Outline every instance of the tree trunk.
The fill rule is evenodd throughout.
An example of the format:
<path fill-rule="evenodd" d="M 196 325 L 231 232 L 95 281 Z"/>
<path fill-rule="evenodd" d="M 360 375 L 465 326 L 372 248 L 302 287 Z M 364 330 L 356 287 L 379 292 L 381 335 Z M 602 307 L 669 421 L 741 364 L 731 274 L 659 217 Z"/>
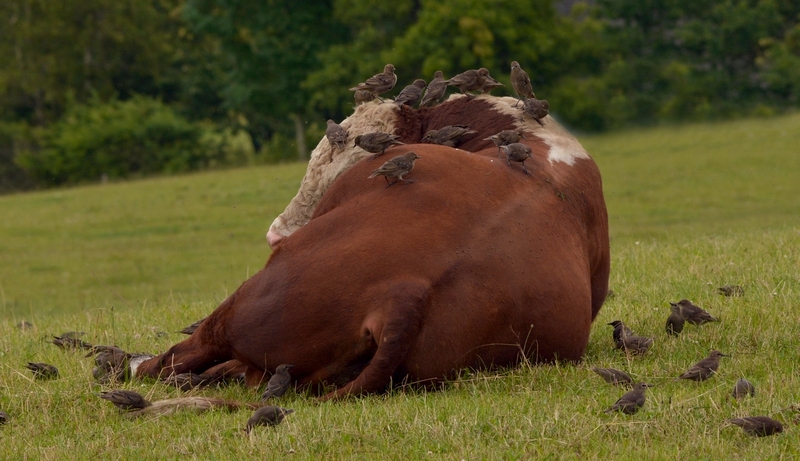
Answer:
<path fill-rule="evenodd" d="M 296 143 L 298 154 L 298 159 L 301 161 L 308 161 L 308 153 L 305 138 L 305 130 L 303 121 L 301 117 L 296 114 L 292 114 L 291 118 L 293 119 L 295 130 Z"/>

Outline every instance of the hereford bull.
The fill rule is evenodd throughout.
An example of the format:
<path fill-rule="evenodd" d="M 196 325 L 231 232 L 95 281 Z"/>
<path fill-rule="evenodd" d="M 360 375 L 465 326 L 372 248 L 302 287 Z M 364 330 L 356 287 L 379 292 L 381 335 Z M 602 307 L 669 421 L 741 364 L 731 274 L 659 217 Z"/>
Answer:
<path fill-rule="evenodd" d="M 189 338 L 156 357 L 131 363 L 132 372 L 139 376 L 164 377 L 176 373 L 242 374 L 249 385 L 258 385 L 281 363 L 295 364 L 291 374 L 298 384 L 320 391 L 327 385 L 336 387 L 323 398 L 383 390 L 394 381 L 435 382 L 453 377 L 461 369 L 513 365 L 526 358 L 534 361 L 579 360 L 586 349 L 591 323 L 605 299 L 609 272 L 609 247 L 606 211 L 598 167 L 575 139 L 548 116 L 539 123 L 522 120 L 513 98 L 455 96 L 437 107 L 416 110 L 390 103 L 373 102 L 358 107 L 341 125 L 350 132 L 349 148 L 335 153 L 324 138 L 314 151 L 298 195 L 271 227 L 269 238 L 275 248 L 266 266 L 243 284 L 214 311 Z M 532 175 L 498 157 L 498 149 L 485 138 L 505 129 L 523 128 L 526 143 L 534 155 L 526 163 Z M 409 176 L 415 183 L 387 188 L 384 180 L 366 179 L 370 172 L 390 158 L 412 150 L 421 157 Z M 376 160 L 351 144 L 356 135 L 377 129 L 398 134 L 407 145 L 393 147 Z M 457 148 L 418 143 L 428 129 L 463 123 L 479 133 Z"/>

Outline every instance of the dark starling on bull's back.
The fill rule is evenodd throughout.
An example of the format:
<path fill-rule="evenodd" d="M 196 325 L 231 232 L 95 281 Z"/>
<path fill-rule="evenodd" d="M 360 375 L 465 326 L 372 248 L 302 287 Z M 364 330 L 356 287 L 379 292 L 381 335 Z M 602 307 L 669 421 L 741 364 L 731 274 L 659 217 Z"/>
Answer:
<path fill-rule="evenodd" d="M 633 380 L 630 375 L 623 371 L 611 368 L 598 368 L 596 367 L 591 369 L 603 378 L 607 382 L 611 384 L 625 386 L 629 387 L 633 385 Z"/>
<path fill-rule="evenodd" d="M 265 406 L 256 410 L 250 418 L 247 420 L 246 431 L 248 435 L 255 426 L 274 426 L 280 423 L 286 415 L 290 414 L 295 411 L 292 409 L 286 409 L 275 406 Z"/>
<path fill-rule="evenodd" d="M 385 150 L 394 145 L 403 145 L 404 143 L 399 140 L 399 136 L 384 132 L 370 132 L 355 137 L 354 145 L 359 147 L 368 152 L 375 154 L 371 159 L 374 159 L 385 153 Z"/>
<path fill-rule="evenodd" d="M 32 371 L 33 375 L 35 379 L 45 380 L 57 378 L 59 377 L 59 373 L 58 369 L 54 366 L 49 364 L 38 362 L 28 362 L 27 368 Z"/>
<path fill-rule="evenodd" d="M 697 381 L 703 381 L 715 374 L 719 366 L 720 358 L 729 356 L 716 350 L 712 350 L 709 355 L 709 356 L 701 360 L 691 367 L 677 379 L 685 379 Z"/>
<path fill-rule="evenodd" d="M 382 101 L 379 95 L 389 91 L 394 87 L 397 81 L 397 77 L 394 72 L 396 68 L 391 64 L 386 64 L 382 73 L 376 74 L 365 81 L 350 89 L 350 91 L 366 90 L 372 93 L 376 97 Z"/>
<path fill-rule="evenodd" d="M 348 132 L 340 125 L 330 119 L 327 122 L 326 135 L 331 147 L 332 151 L 336 149 L 343 150 L 346 146 L 348 136 Z"/>
<path fill-rule="evenodd" d="M 500 87 L 504 85 L 490 76 L 488 76 L 484 82 L 480 89 L 481 93 L 489 94 L 493 89 Z"/>
<path fill-rule="evenodd" d="M 464 137 L 476 134 L 477 132 L 464 125 L 449 125 L 436 130 L 429 130 L 421 140 L 424 143 L 430 143 L 452 147 L 456 147 L 462 143 Z"/>
<path fill-rule="evenodd" d="M 126 390 L 114 390 L 101 392 L 98 396 L 103 399 L 108 400 L 118 408 L 127 411 L 141 409 L 151 406 L 151 403 L 140 394 L 134 391 Z"/>
<path fill-rule="evenodd" d="M 719 321 L 718 319 L 712 316 L 706 311 L 695 305 L 690 301 L 686 299 L 683 299 L 677 303 L 670 303 L 671 305 L 676 304 L 680 306 L 681 315 L 683 316 L 685 320 L 694 325 L 701 325 L 705 323 Z"/>
<path fill-rule="evenodd" d="M 419 106 L 423 107 L 432 102 L 437 103 L 441 100 L 444 95 L 449 82 L 450 81 L 444 79 L 442 71 L 436 71 L 433 78 L 427 86 L 427 89 L 421 101 Z"/>
<path fill-rule="evenodd" d="M 376 96 L 371 92 L 367 90 L 355 90 L 354 95 L 355 107 L 365 103 L 376 99 Z"/>
<path fill-rule="evenodd" d="M 739 399 L 748 396 L 755 397 L 755 388 L 753 384 L 748 380 L 743 378 L 739 378 L 735 384 L 732 395 L 735 399 Z"/>
<path fill-rule="evenodd" d="M 407 105 L 412 107 L 418 103 L 421 99 L 426 87 L 426 82 L 422 79 L 416 79 L 412 84 L 405 87 L 398 95 L 395 99 L 395 102 L 399 105 Z"/>
<path fill-rule="evenodd" d="M 415 152 L 411 151 L 403 155 L 395 157 L 386 162 L 379 168 L 372 172 L 368 179 L 381 175 L 385 177 L 388 187 L 395 184 L 399 181 L 402 181 L 407 184 L 413 183 L 413 180 L 407 180 L 403 179 L 403 176 L 409 173 L 413 168 L 416 159 L 421 158 Z M 390 183 L 388 178 L 397 178 L 397 180 Z"/>
<path fill-rule="evenodd" d="M 612 334 L 612 337 L 615 344 L 619 342 L 623 337 L 629 336 L 633 336 L 634 332 L 621 321 L 619 320 L 614 320 L 606 325 L 614 327 Z"/>
<path fill-rule="evenodd" d="M 736 285 L 727 285 L 718 288 L 718 293 L 724 296 L 729 297 L 739 297 L 744 296 L 744 290 L 742 286 Z"/>
<path fill-rule="evenodd" d="M 646 383 L 641 382 L 636 384 L 632 390 L 626 393 L 621 397 L 610 407 L 604 412 L 609 413 L 615 411 L 619 411 L 625 414 L 635 414 L 644 404 L 646 399 L 645 394 L 646 389 L 652 386 Z"/>
<path fill-rule="evenodd" d="M 667 320 L 665 329 L 667 333 L 671 335 L 676 336 L 682 331 L 684 326 L 685 320 L 682 315 L 680 310 L 680 306 L 676 304 L 671 304 L 671 313 Z"/>
<path fill-rule="evenodd" d="M 511 64 L 511 69 L 510 78 L 513 89 L 518 96 L 518 100 L 514 107 L 516 107 L 519 102 L 531 98 L 535 99 L 535 95 L 533 91 L 531 81 L 528 74 L 522 69 L 517 61 L 513 61 Z"/>
<path fill-rule="evenodd" d="M 547 100 L 541 100 L 533 98 L 529 98 L 524 101 L 523 108 L 523 115 L 522 120 L 524 120 L 524 116 L 527 115 L 537 121 L 541 126 L 545 125 L 540 121 L 549 114 L 549 104 Z"/>
<path fill-rule="evenodd" d="M 530 175 L 524 163 L 526 159 L 532 157 L 532 149 L 527 145 L 520 143 L 511 143 L 511 144 L 500 146 L 499 149 L 506 155 L 508 167 L 511 167 L 511 161 L 521 163 L 525 174 Z"/>
<path fill-rule="evenodd" d="M 633 336 L 626 336 L 621 338 L 616 345 L 618 349 L 620 349 L 630 354 L 634 354 L 643 355 L 647 352 L 654 342 L 653 338 L 631 335 Z"/>
<path fill-rule="evenodd" d="M 288 389 L 291 383 L 291 377 L 289 370 L 294 367 L 294 365 L 286 364 L 282 364 L 277 367 L 275 374 L 271 377 L 263 394 L 262 393 L 261 401 L 265 401 L 273 397 L 281 397 Z"/>
<path fill-rule="evenodd" d="M 759 437 L 768 436 L 783 432 L 783 427 L 780 422 L 766 416 L 749 416 L 751 417 L 746 417 L 730 419 L 727 422 L 741 427 L 746 434 Z"/>
<path fill-rule="evenodd" d="M 521 130 L 504 130 L 483 140 L 487 140 L 492 141 L 494 145 L 498 147 L 498 153 L 502 154 L 501 146 L 519 142 L 524 136 L 524 132 Z"/>
<path fill-rule="evenodd" d="M 449 85 L 458 88 L 462 93 L 467 94 L 468 98 L 473 98 L 475 96 L 468 93 L 470 91 L 482 90 L 484 84 L 489 76 L 490 77 L 488 69 L 484 68 L 481 68 L 477 70 L 469 70 L 459 74 L 449 79 Z"/>

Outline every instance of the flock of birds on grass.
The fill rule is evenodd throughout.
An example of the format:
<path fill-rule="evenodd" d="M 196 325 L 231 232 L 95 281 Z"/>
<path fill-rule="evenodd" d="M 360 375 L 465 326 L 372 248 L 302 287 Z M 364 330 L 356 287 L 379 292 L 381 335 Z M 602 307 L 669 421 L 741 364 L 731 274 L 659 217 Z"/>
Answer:
<path fill-rule="evenodd" d="M 634 414 L 645 405 L 645 391 L 654 385 L 643 382 L 634 383 L 630 375 L 621 370 L 610 368 L 591 368 L 594 372 L 601 376 L 608 383 L 632 388 L 607 409 L 605 413 L 620 412 L 627 414 Z M 704 310 L 685 298 L 676 303 L 671 303 L 671 312 L 666 322 L 665 329 L 669 335 L 676 336 L 680 334 L 686 322 L 698 326 L 706 323 L 720 321 Z M 647 353 L 655 339 L 637 335 L 619 319 L 606 324 L 613 327 L 612 338 L 616 348 L 630 355 L 642 355 Z M 739 426 L 749 435 L 758 436 L 770 436 L 784 431 L 781 422 L 766 416 L 748 416 L 726 420 L 728 423 Z M 711 350 L 708 356 L 697 362 L 674 380 L 704 381 L 715 375 L 719 367 L 721 358 L 730 356 L 717 350 Z M 755 396 L 755 386 L 745 378 L 739 378 L 735 384 L 731 396 L 736 399 Z M 728 285 L 719 288 L 719 294 L 730 297 L 738 297 L 744 294 L 743 287 L 736 285 Z"/>
<path fill-rule="evenodd" d="M 94 356 L 97 367 L 92 373 L 102 384 L 125 379 L 131 355 L 114 346 L 95 346 L 80 339 L 84 332 L 66 332 L 58 336 L 53 336 L 52 343 L 65 350 L 90 350 L 86 357 Z M 271 400 L 281 398 L 291 386 L 292 380 L 290 372 L 293 364 L 281 364 L 270 378 L 258 404 L 247 404 L 256 409 L 246 424 L 245 430 L 248 435 L 255 426 L 276 426 L 294 410 L 266 404 Z M 619 412 L 629 415 L 636 414 L 644 405 L 646 400 L 645 391 L 654 385 L 643 382 L 635 382 L 629 374 L 616 368 L 591 368 L 609 384 L 633 388 L 606 409 L 606 413 Z M 677 336 L 682 332 L 685 323 L 700 325 L 719 320 L 689 300 L 684 299 L 676 303 L 671 303 L 671 311 L 664 328 L 669 335 Z M 616 348 L 630 355 L 642 355 L 648 352 L 654 342 L 653 338 L 638 336 L 620 320 L 615 320 L 607 324 L 613 327 L 612 338 Z M 99 398 L 107 400 L 130 415 L 138 416 L 154 404 L 135 391 L 125 390 L 111 390 L 98 393 Z M 748 416 L 726 420 L 731 424 L 739 426 L 750 436 L 770 436 L 784 431 L 781 422 L 766 416 Z M 729 356 L 717 350 L 712 350 L 707 357 L 697 362 L 674 380 L 704 381 L 715 375 L 719 367 L 721 358 Z M 214 383 L 202 376 L 191 373 L 185 373 L 170 377 L 167 382 L 184 391 Z M 35 379 L 46 380 L 58 378 L 60 373 L 54 365 L 38 362 L 29 362 L 27 368 L 32 372 Z M 755 386 L 747 379 L 739 378 L 735 384 L 731 396 L 736 399 L 756 396 Z M 726 296 L 743 296 L 744 291 L 738 284 L 719 288 L 720 293 Z M 201 320 L 180 331 L 190 336 L 203 320 Z M 0 426 L 9 421 L 9 414 L 0 410 Z M 26 323 L 19 328 L 29 328 L 31 324 Z M 790 409 L 797 410 L 793 404 Z"/>
<path fill-rule="evenodd" d="M 442 99 L 448 86 L 454 86 L 471 99 L 476 97 L 469 92 L 476 91 L 485 94 L 498 87 L 503 85 L 493 78 L 485 67 L 475 70 L 468 70 L 449 79 L 444 79 L 442 71 L 436 71 L 433 80 L 428 84 L 422 79 L 417 79 L 401 91 L 393 101 L 398 105 L 425 107 L 438 104 Z M 541 119 L 549 115 L 549 102 L 535 97 L 529 76 L 515 60 L 511 65 L 510 82 L 519 99 L 515 107 L 522 101 L 522 121 L 527 115 L 542 125 Z M 391 90 L 398 81 L 393 64 L 386 64 L 383 71 L 352 88 L 356 106 L 377 99 L 384 102 L 380 95 Z M 532 156 L 531 148 L 519 142 L 524 137 L 521 130 L 505 130 L 484 140 L 492 141 L 498 148 L 500 154 L 505 154 L 509 168 L 512 162 L 521 163 L 525 174 L 530 174 L 523 162 Z M 400 181 L 409 184 L 414 181 L 402 179 L 413 169 L 415 160 L 420 158 L 414 151 L 394 157 L 372 172 L 368 179 L 383 175 L 389 187 Z M 449 125 L 426 133 L 420 142 L 443 145 L 455 148 L 477 132 L 464 125 Z M 405 144 L 396 135 L 384 132 L 370 132 L 355 137 L 353 145 L 373 154 L 372 159 L 382 156 L 389 147 Z M 349 133 L 333 120 L 327 120 L 326 136 L 333 152 L 344 149 L 348 145 Z"/>

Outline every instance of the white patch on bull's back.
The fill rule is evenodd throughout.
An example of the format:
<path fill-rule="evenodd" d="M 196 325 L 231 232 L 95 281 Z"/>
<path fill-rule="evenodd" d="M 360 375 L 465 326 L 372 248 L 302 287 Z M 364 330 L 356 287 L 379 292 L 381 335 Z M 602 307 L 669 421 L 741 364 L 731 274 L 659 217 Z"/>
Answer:
<path fill-rule="evenodd" d="M 493 97 L 481 95 L 477 98 L 487 98 L 497 111 L 515 117 L 515 123 L 516 127 L 532 133 L 541 138 L 550 148 L 548 159 L 550 163 L 557 162 L 563 162 L 571 166 L 580 158 L 586 159 L 591 158 L 576 138 L 566 130 L 549 115 L 542 119 L 543 126 L 528 116 L 522 122 L 522 102 L 514 107 L 518 100 L 511 97 Z"/>
<path fill-rule="evenodd" d="M 339 124 L 348 132 L 347 146 L 341 151 L 333 151 L 327 138 L 323 137 L 311 154 L 306 173 L 302 181 L 298 192 L 284 211 L 274 221 L 270 227 L 268 237 L 272 244 L 271 233 L 286 238 L 309 221 L 320 199 L 337 177 L 363 158 L 373 155 L 354 145 L 354 140 L 356 136 L 370 132 L 380 131 L 393 133 L 395 129 L 398 107 L 394 102 L 373 101 L 358 106 L 352 115 Z"/>

